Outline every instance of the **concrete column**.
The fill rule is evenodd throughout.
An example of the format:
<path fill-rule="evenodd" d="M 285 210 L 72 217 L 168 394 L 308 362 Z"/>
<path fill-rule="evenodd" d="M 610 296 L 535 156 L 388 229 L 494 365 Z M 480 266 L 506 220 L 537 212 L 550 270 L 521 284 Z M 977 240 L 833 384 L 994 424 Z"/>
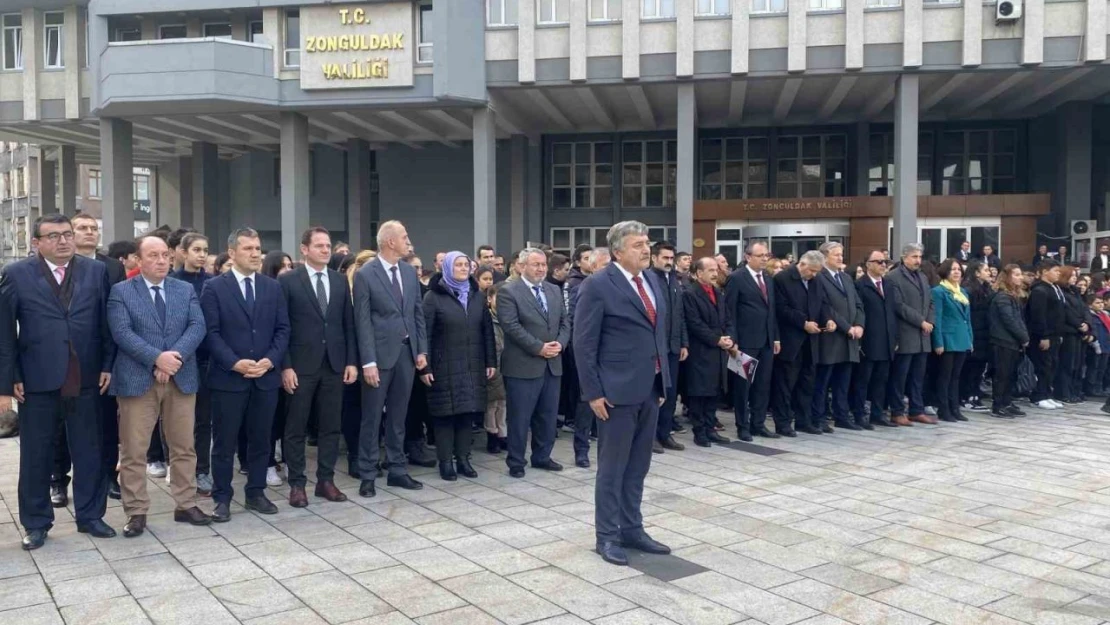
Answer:
<path fill-rule="evenodd" d="M 677 117 L 677 163 L 676 204 L 677 248 L 684 250 L 693 250 L 693 206 L 695 198 L 695 183 L 697 167 L 696 155 L 697 113 L 695 86 L 691 83 L 679 83 L 678 88 Z"/>
<path fill-rule="evenodd" d="M 55 192 L 56 184 L 57 163 L 46 159 L 44 153 L 41 153 L 39 159 L 39 198 L 40 214 L 49 214 L 58 212 L 57 200 Z"/>
<path fill-rule="evenodd" d="M 787 0 L 788 12 L 787 20 L 788 36 L 787 54 L 788 52 L 787 67 L 788 72 L 800 72 L 805 71 L 807 62 L 806 56 L 807 50 L 807 16 L 808 4 L 807 0 Z"/>
<path fill-rule="evenodd" d="M 855 156 L 855 162 L 857 163 L 855 181 L 855 195 L 860 196 L 869 195 L 869 189 L 870 179 L 869 175 L 870 157 L 870 124 L 866 122 L 855 123 L 855 141 L 856 145 Z"/>
<path fill-rule="evenodd" d="M 588 11 L 587 0 L 570 0 L 569 29 L 570 46 L 569 77 L 571 81 L 585 81 L 587 77 L 587 60 L 588 44 L 587 33 Z"/>
<path fill-rule="evenodd" d="M 536 3 L 531 0 L 519 0 L 518 5 L 518 81 L 527 85 L 535 82 L 535 45 Z M 517 0 L 505 0 L 509 3 Z"/>
<path fill-rule="evenodd" d="M 301 234 L 310 226 L 309 203 L 309 188 L 310 182 L 308 125 L 307 118 L 300 113 L 286 112 L 281 114 L 280 151 L 282 248 L 291 252 L 298 249 Z"/>
<path fill-rule="evenodd" d="M 28 122 L 40 119 L 40 112 L 38 92 L 38 76 L 42 58 L 42 39 L 43 21 L 42 12 L 33 8 L 24 8 L 21 15 L 22 19 L 23 70 L 22 74 L 23 92 L 23 119 Z"/>
<path fill-rule="evenodd" d="M 694 45 L 694 24 L 695 4 L 694 0 L 675 0 L 676 4 L 676 75 L 680 78 L 691 78 L 694 73 L 694 58 L 695 54 Z"/>
<path fill-rule="evenodd" d="M 524 232 L 527 240 L 542 241 L 550 238 L 544 233 L 545 219 L 543 196 L 543 173 L 542 169 L 543 157 L 541 143 L 530 139 L 527 146 L 526 171 L 527 188 L 526 193 Z"/>
<path fill-rule="evenodd" d="M 749 67 L 749 24 L 750 0 L 731 0 L 731 73 L 735 75 L 747 74 Z"/>
<path fill-rule="evenodd" d="M 58 166 L 60 170 L 60 182 L 59 186 L 60 204 L 59 208 L 62 213 L 68 216 L 76 215 L 76 208 L 78 193 L 77 183 L 78 171 L 75 154 L 75 147 L 71 145 L 63 145 L 58 147 Z"/>
<path fill-rule="evenodd" d="M 846 0 L 845 68 L 849 70 L 858 70 L 863 68 L 863 49 L 865 37 L 864 14 L 864 0 Z"/>
<path fill-rule="evenodd" d="M 80 115 L 80 51 L 79 47 L 84 34 L 80 29 L 80 23 L 78 8 L 75 4 L 65 8 L 64 12 L 63 41 L 63 53 L 65 89 L 65 114 L 67 119 L 78 119 Z"/>
<path fill-rule="evenodd" d="M 491 108 L 486 107 L 475 111 L 473 126 L 473 177 L 474 207 L 474 238 L 472 247 L 484 244 L 496 245 L 496 115 Z"/>
<path fill-rule="evenodd" d="M 203 31 L 201 21 L 199 17 L 191 17 L 186 19 L 186 35 L 190 38 L 197 38 L 203 36 Z"/>
<path fill-rule="evenodd" d="M 279 76 L 284 64 L 284 26 L 282 8 L 264 8 L 263 13 L 263 37 L 273 46 L 273 72 L 275 77 Z"/>
<path fill-rule="evenodd" d="M 193 142 L 192 147 L 190 186 L 192 191 L 190 204 L 182 204 L 181 209 L 183 221 L 186 217 L 185 213 L 189 213 L 190 226 L 201 232 L 208 232 L 217 210 L 219 195 L 218 148 L 215 144 L 207 142 Z"/>
<path fill-rule="evenodd" d="M 983 2 L 965 2 L 963 6 L 963 36 L 962 65 L 970 67 L 980 65 L 982 61 L 982 24 Z"/>
<path fill-rule="evenodd" d="M 1022 65 L 1036 65 L 1042 63 L 1044 58 L 1045 0 L 1023 0 L 1023 19 L 1024 27 L 1022 41 Z"/>
<path fill-rule="evenodd" d="M 917 240 L 917 196 L 916 192 L 917 170 L 919 102 L 919 76 L 915 74 L 903 74 L 897 79 L 894 106 L 894 133 L 895 177 L 893 203 L 893 242 L 892 257 L 899 253 L 903 245 Z"/>
<path fill-rule="evenodd" d="M 122 239 L 131 239 L 134 235 L 133 156 L 131 122 L 117 118 L 100 118 L 100 158 L 102 181 L 102 203 L 103 241 L 110 242 Z"/>
<path fill-rule="evenodd" d="M 921 67 L 923 60 L 923 0 L 904 0 L 903 5 L 903 67 Z"/>
<path fill-rule="evenodd" d="M 347 141 L 347 228 L 350 246 L 352 250 L 368 249 L 375 246 L 371 226 L 372 219 L 371 210 L 371 153 L 368 140 L 353 138 Z"/>
<path fill-rule="evenodd" d="M 640 24 L 642 0 L 623 0 L 622 5 L 621 25 L 622 29 L 622 78 L 627 80 L 640 78 Z M 522 0 L 522 5 L 528 3 L 530 0 Z M 523 21 L 523 9 L 520 14 Z"/>
<path fill-rule="evenodd" d="M 192 160 L 188 157 L 178 157 L 158 166 L 155 171 L 157 208 L 158 206 L 157 220 L 159 224 L 179 225 L 183 227 L 193 227 L 192 214 Z"/>
<path fill-rule="evenodd" d="M 1086 62 L 1105 61 L 1107 56 L 1107 4 L 1099 2 L 1088 2 L 1087 6 L 1086 25 L 1086 34 L 1084 38 L 1085 58 Z"/>
<path fill-rule="evenodd" d="M 1057 219 L 1056 228 L 1061 232 L 1069 232 L 1070 221 L 1090 219 L 1092 215 L 1092 136 L 1093 106 L 1091 102 L 1068 102 L 1057 109 L 1057 162 L 1056 192 L 1052 194 L 1052 213 Z"/>
<path fill-rule="evenodd" d="M 527 198 L 527 172 L 526 161 L 528 153 L 528 138 L 524 135 L 513 135 L 510 140 L 510 225 L 509 248 L 516 249 L 523 245 L 525 238 L 525 218 Z"/>
<path fill-rule="evenodd" d="M 158 39 L 158 34 L 156 22 L 152 16 L 144 16 L 140 21 L 140 35 L 142 40 L 154 40 Z"/>

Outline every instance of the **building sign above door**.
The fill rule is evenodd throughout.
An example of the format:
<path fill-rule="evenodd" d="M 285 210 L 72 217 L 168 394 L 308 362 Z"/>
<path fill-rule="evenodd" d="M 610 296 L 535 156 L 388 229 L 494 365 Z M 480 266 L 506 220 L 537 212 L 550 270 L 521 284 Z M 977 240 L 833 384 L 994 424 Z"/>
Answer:
<path fill-rule="evenodd" d="M 301 48 L 300 77 L 302 89 L 366 88 L 408 86 L 413 84 L 414 48 L 411 44 L 412 40 L 414 4 L 406 2 L 339 5 L 305 6 L 300 9 Z"/>

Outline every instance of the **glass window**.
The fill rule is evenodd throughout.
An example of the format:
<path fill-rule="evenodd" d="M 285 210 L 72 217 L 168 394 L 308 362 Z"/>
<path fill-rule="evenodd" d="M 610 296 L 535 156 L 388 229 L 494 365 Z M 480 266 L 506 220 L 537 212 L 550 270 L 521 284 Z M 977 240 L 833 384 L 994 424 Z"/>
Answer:
<path fill-rule="evenodd" d="M 655 18 L 673 18 L 676 16 L 675 9 L 675 4 L 676 0 L 643 0 L 643 13 L 642 17 L 646 19 Z"/>
<path fill-rule="evenodd" d="M 921 242 L 924 248 L 923 258 L 933 261 L 935 263 L 941 260 L 941 228 L 923 228 L 920 230 L 921 238 Z"/>
<path fill-rule="evenodd" d="M 606 208 L 612 206 L 613 172 L 613 154 L 612 143 L 606 142 L 591 143 L 587 142 L 571 143 L 564 142 L 552 144 L 552 166 L 551 177 L 552 207 L 557 208 Z"/>
<path fill-rule="evenodd" d="M 730 14 L 729 0 L 697 0 L 697 15 L 718 16 L 724 16 Z"/>
<path fill-rule="evenodd" d="M 766 147 L 767 139 L 763 137 L 737 137 L 722 139 L 704 139 L 701 144 L 701 199 L 743 199 L 768 197 L 767 189 L 769 169 L 766 158 Z"/>
<path fill-rule="evenodd" d="M 63 41 L 64 17 L 64 12 L 46 12 L 44 16 L 44 67 L 49 68 L 59 68 L 64 67 L 63 53 L 64 49 Z"/>
<path fill-rule="evenodd" d="M 537 23 L 542 24 L 560 24 L 569 22 L 569 0 L 537 0 Z"/>
<path fill-rule="evenodd" d="M 101 170 L 91 169 L 88 174 L 88 198 L 101 198 Z"/>
<path fill-rule="evenodd" d="M 893 195 L 895 187 L 895 177 L 893 133 L 875 133 L 870 136 L 869 157 L 869 186 L 868 193 L 872 195 Z M 918 163 L 917 196 L 931 195 L 932 163 L 932 132 L 919 132 L 918 143 Z"/>
<path fill-rule="evenodd" d="M 263 21 L 250 21 L 248 24 L 247 40 L 254 43 L 258 37 L 264 34 Z"/>
<path fill-rule="evenodd" d="M 551 228 L 550 232 L 551 238 L 552 252 L 571 257 L 578 245 L 584 244 L 593 247 L 603 247 L 607 245 L 606 240 L 608 227 L 570 227 L 568 228 Z"/>
<path fill-rule="evenodd" d="M 752 0 L 751 13 L 785 13 L 787 10 L 787 0 Z"/>
<path fill-rule="evenodd" d="M 844 9 L 843 0 L 808 0 L 808 7 L 811 11 L 834 10 L 839 10 Z"/>
<path fill-rule="evenodd" d="M 997 258 L 1002 258 L 1002 251 L 1000 248 L 1000 228 L 997 226 L 988 226 L 986 227 L 971 227 L 971 250 L 973 255 L 981 255 L 984 245 L 991 245 Z"/>
<path fill-rule="evenodd" d="M 615 21 L 621 19 L 621 0 L 590 0 L 590 8 L 589 21 Z"/>
<path fill-rule="evenodd" d="M 20 14 L 8 14 L 3 16 L 3 69 L 23 69 L 22 54 L 22 31 Z"/>
<path fill-rule="evenodd" d="M 624 143 L 622 206 L 629 207 L 675 207 L 676 159 L 677 145 L 675 141 L 637 141 Z"/>
<path fill-rule="evenodd" d="M 284 65 L 287 67 L 299 67 L 300 63 L 300 49 L 301 41 L 299 23 L 299 9 L 285 9 Z"/>
<path fill-rule="evenodd" d="M 146 174 L 137 174 L 133 174 L 133 198 L 137 201 L 150 201 L 149 188 L 150 176 Z"/>
<path fill-rule="evenodd" d="M 901 0 L 866 0 L 865 7 L 897 7 L 901 6 Z"/>
<path fill-rule="evenodd" d="M 950 131 L 943 133 L 941 146 L 942 194 L 949 195 L 1013 193 L 1016 189 L 1016 135 L 1013 129 Z"/>
<path fill-rule="evenodd" d="M 434 28 L 432 6 L 423 4 L 420 8 L 420 25 L 417 61 L 421 63 L 429 63 L 433 62 L 433 32 Z"/>
<path fill-rule="evenodd" d="M 159 27 L 159 39 L 179 39 L 187 37 L 187 30 L 185 24 L 175 24 L 171 25 L 163 25 Z"/>
<path fill-rule="evenodd" d="M 923 0 L 924 4 L 952 4 L 957 5 L 961 4 L 961 0 Z"/>
<path fill-rule="evenodd" d="M 777 147 L 776 172 L 777 176 L 775 197 L 786 198 L 813 197 L 836 197 L 845 195 L 845 182 L 847 178 L 846 161 L 846 139 L 844 135 L 779 136 Z"/>
<path fill-rule="evenodd" d="M 137 28 L 120 28 L 116 30 L 116 35 L 114 41 L 120 42 L 135 41 L 141 40 L 141 30 Z"/>
<path fill-rule="evenodd" d="M 517 6 L 518 0 L 487 0 L 487 17 L 488 25 L 493 26 L 517 25 Z"/>
<path fill-rule="evenodd" d="M 203 36 L 205 37 L 232 38 L 232 29 L 230 23 L 207 23 L 203 25 Z"/>

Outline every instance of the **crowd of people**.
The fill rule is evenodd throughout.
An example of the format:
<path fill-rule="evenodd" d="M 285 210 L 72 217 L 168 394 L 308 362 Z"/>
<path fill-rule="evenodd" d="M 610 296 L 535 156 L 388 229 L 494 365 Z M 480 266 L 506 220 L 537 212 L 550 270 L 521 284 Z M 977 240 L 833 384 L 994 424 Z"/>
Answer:
<path fill-rule="evenodd" d="M 728 443 L 718 410 L 732 410 L 739 440 L 832 434 L 836 427 L 852 430 L 964 421 L 968 410 L 1008 419 L 1025 415 L 1013 400 L 1026 353 L 1037 377 L 1028 400 L 1049 411 L 1110 390 L 1110 327 L 1101 272 L 1086 277 L 1045 254 L 1032 274 L 1015 265 L 1002 266 L 989 248 L 977 259 L 967 251 L 936 265 L 922 260 L 922 246 L 906 244 L 896 262 L 877 249 L 850 272 L 841 243 L 829 242 L 794 259 L 772 259 L 765 243 L 751 242 L 735 270 L 724 256 L 696 258 L 666 242 L 649 243 L 645 225 L 626 221 L 612 227 L 606 247 L 579 246 L 569 258 L 541 244 L 506 256 L 485 244 L 474 252 L 438 252 L 427 269 L 400 221 L 382 223 L 375 250 L 354 251 L 318 226 L 303 233 L 297 254 L 263 250 L 259 234 L 248 227 L 233 231 L 223 254 L 199 231 L 161 229 L 98 252 L 100 230 L 94 217 L 52 214 L 34 223 L 35 256 L 5 267 L 0 284 L 0 393 L 18 400 L 21 437 L 19 512 L 25 550 L 41 547 L 54 521 L 53 507 L 66 507 L 71 469 L 77 531 L 108 539 L 116 533 L 103 519 L 107 496 L 123 500 L 126 538 L 144 534 L 148 512 L 147 477 L 166 477 L 175 503 L 174 521 L 198 525 L 230 521 L 235 463 L 246 477 L 243 507 L 261 514 L 278 513 L 265 488 L 289 482 L 288 505 L 307 507 L 306 446 L 317 446 L 314 496 L 331 502 L 348 499 L 333 481 L 342 450 L 361 497 L 375 497 L 377 478 L 398 489 L 421 489 L 407 466 L 437 467 L 441 480 L 478 477 L 472 460 L 474 435 L 485 431 L 485 452 L 504 455 L 510 477 L 564 468 L 550 456 L 560 430 L 572 435 L 575 465 L 589 468 L 591 443 L 597 439 L 597 550 L 608 563 L 627 564 L 626 547 L 662 554 L 669 550 L 643 532 L 639 501 L 652 454 L 684 451 L 677 411 L 683 408 L 698 446 Z M 200 510 L 201 497 L 212 497 L 212 513 Z M 1110 247 L 1100 255 L 1110 270 Z"/>

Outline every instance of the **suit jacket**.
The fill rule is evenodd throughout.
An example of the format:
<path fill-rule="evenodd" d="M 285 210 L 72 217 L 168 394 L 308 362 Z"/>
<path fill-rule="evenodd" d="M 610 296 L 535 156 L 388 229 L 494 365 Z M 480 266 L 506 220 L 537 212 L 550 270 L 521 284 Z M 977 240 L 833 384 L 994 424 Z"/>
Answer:
<path fill-rule="evenodd" d="M 996 269 L 1001 270 L 1001 264 L 999 259 L 997 255 L 993 255 L 987 256 L 980 256 L 979 259 L 981 262 L 987 265 Z"/>
<path fill-rule="evenodd" d="M 280 368 L 289 342 L 290 329 L 286 302 L 278 281 L 256 272 L 254 280 L 255 301 L 252 313 L 248 313 L 244 297 L 234 273 L 230 271 L 207 281 L 201 297 L 201 305 L 208 331 L 206 343 L 211 360 L 207 380 L 211 390 L 235 392 L 249 390 L 252 384 L 260 390 L 275 390 L 281 386 Z M 258 360 L 268 358 L 274 367 L 260 378 L 248 379 L 233 370 L 235 363 L 241 359 Z"/>
<path fill-rule="evenodd" d="M 684 308 L 682 300 L 682 293 L 686 290 L 678 279 L 674 271 L 666 272 L 652 268 L 648 271 L 653 274 L 661 285 L 667 287 L 665 291 L 668 297 L 668 305 L 672 312 L 668 332 L 670 354 L 679 355 L 682 348 L 687 348 L 689 344 L 688 331 L 684 319 Z"/>
<path fill-rule="evenodd" d="M 659 393 L 656 383 L 656 362 L 660 366 L 663 393 L 667 393 L 670 386 L 668 329 L 670 312 L 663 285 L 648 272 L 644 272 L 646 288 L 651 288 L 655 298 L 656 322 L 653 326 L 640 296 L 615 263 L 590 276 L 580 286 L 574 333 L 575 357 L 583 400 L 588 401 L 603 397 L 616 406 L 641 404 Z"/>
<path fill-rule="evenodd" d="M 498 292 L 497 301 L 497 314 L 499 323 L 504 334 L 504 349 L 501 359 L 501 372 L 506 377 L 533 379 L 542 377 L 546 368 L 555 376 L 562 376 L 562 359 L 558 357 L 549 359 L 538 356 L 544 343 L 556 341 L 565 349 L 570 340 L 570 321 L 563 303 L 561 290 L 546 281 L 541 283 L 547 303 L 548 313 L 545 317 L 532 289 L 522 278 L 506 282 Z"/>
<path fill-rule="evenodd" d="M 970 260 L 971 256 L 970 252 L 962 249 L 958 249 L 956 253 L 956 259 L 962 262 L 966 262 Z"/>
<path fill-rule="evenodd" d="M 839 271 L 840 283 L 836 281 L 828 269 L 823 268 L 816 279 L 822 283 L 828 304 L 829 315 L 838 327 L 834 332 L 818 334 L 819 355 L 817 363 L 822 364 L 834 364 L 846 362 L 859 362 L 860 340 L 848 338 L 848 332 L 852 326 L 865 327 L 865 316 L 864 309 L 855 289 L 855 285 L 845 272 Z"/>
<path fill-rule="evenodd" d="M 303 265 L 278 277 L 287 308 L 291 328 L 288 348 L 281 364 L 282 369 L 292 369 L 299 374 L 314 374 L 327 365 L 333 373 L 342 373 L 346 366 L 358 366 L 357 345 L 355 338 L 354 310 L 347 280 L 339 273 L 330 269 L 325 269 L 330 291 L 326 313 L 321 310 L 316 295 L 316 290 L 307 266 Z"/>
<path fill-rule="evenodd" d="M 118 260 L 97 252 L 95 259 L 105 264 L 109 285 L 112 286 L 126 279 L 126 271 L 123 264 Z"/>
<path fill-rule="evenodd" d="M 204 340 L 206 332 L 205 321 L 193 285 L 168 277 L 164 278 L 162 294 L 166 305 L 166 318 L 164 326 L 157 313 L 151 292 L 140 275 L 112 287 L 107 306 L 109 328 L 118 347 L 110 387 L 110 394 L 122 397 L 137 397 L 146 393 L 154 383 L 155 360 L 165 351 L 178 351 L 182 358 L 182 366 L 171 380 L 183 394 L 195 394 L 199 388 L 199 377 L 196 350 Z"/>
<path fill-rule="evenodd" d="M 24 383 L 24 393 L 60 391 L 66 379 L 72 345 L 80 371 L 80 387 L 85 390 L 98 388 L 100 372 L 111 372 L 116 350 L 106 319 L 106 310 L 109 288 L 104 264 L 76 255 L 70 261 L 66 279 L 72 290 L 67 309 L 48 280 L 54 280 L 41 257 L 35 256 L 7 265 L 0 280 L 0 395 L 12 395 L 14 383 Z"/>
<path fill-rule="evenodd" d="M 881 295 L 870 277 L 866 275 L 856 282 L 856 290 L 863 305 L 867 326 L 861 342 L 861 358 L 870 361 L 892 361 L 897 348 L 898 319 L 896 315 L 894 299 L 891 295 L 885 277 L 883 281 L 883 294 Z"/>
<path fill-rule="evenodd" d="M 404 350 L 414 361 L 418 355 L 428 353 L 425 319 L 422 304 L 424 289 L 414 269 L 403 261 L 397 265 L 402 287 L 402 300 L 398 301 L 392 288 L 392 282 L 380 258 L 376 258 L 363 266 L 355 275 L 353 288 L 354 304 L 354 315 L 360 365 L 364 366 L 374 362 L 379 369 L 393 369 Z"/>
<path fill-rule="evenodd" d="M 888 273 L 884 281 L 884 288 L 890 287 L 887 291 L 888 297 L 893 297 L 897 319 L 897 345 L 899 354 L 928 353 L 931 349 L 931 339 L 921 328 L 921 322 L 935 323 L 935 313 L 929 283 L 922 272 L 911 272 L 901 265 Z"/>
<path fill-rule="evenodd" d="M 727 353 L 717 345 L 720 338 L 728 335 L 728 311 L 723 292 L 714 287 L 715 305 L 699 283 L 694 282 L 683 291 L 684 318 L 689 334 L 688 358 L 682 365 L 686 375 L 685 395 L 693 397 L 716 397 L 724 385 L 727 357 Z"/>
<path fill-rule="evenodd" d="M 1100 254 L 1095 254 L 1091 261 L 1090 270 L 1092 272 L 1110 270 L 1110 255 L 1104 256 Z"/>
<path fill-rule="evenodd" d="M 773 343 L 780 340 L 776 316 L 775 290 L 768 273 L 763 272 L 763 278 L 767 291 L 767 300 L 765 301 L 755 280 L 746 267 L 741 267 L 732 272 L 724 289 L 730 317 L 730 335 L 739 349 L 752 356 L 760 349 L 773 347 Z"/>
<path fill-rule="evenodd" d="M 811 279 L 807 288 L 804 284 L 797 266 L 793 265 L 775 275 L 773 279 L 776 295 L 776 315 L 782 343 L 782 347 L 778 358 L 791 362 L 798 359 L 801 355 L 803 348 L 810 350 L 812 362 L 816 364 L 818 353 L 818 335 L 812 335 L 804 331 L 804 326 L 807 321 L 814 321 L 823 328 L 829 317 L 828 305 L 821 280 Z"/>

